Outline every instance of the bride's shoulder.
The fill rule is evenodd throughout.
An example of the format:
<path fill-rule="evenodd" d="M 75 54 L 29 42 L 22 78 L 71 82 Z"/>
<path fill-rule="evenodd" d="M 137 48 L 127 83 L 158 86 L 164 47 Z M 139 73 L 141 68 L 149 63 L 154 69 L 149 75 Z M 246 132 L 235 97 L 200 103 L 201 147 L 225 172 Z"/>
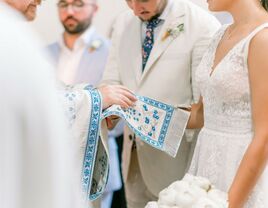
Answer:
<path fill-rule="evenodd" d="M 258 73 L 263 75 L 266 74 L 268 75 L 268 65 L 267 53 L 268 49 L 268 23 L 267 23 L 256 32 L 252 38 L 249 43 L 248 50 L 248 59 L 249 69 L 250 71 L 254 71 L 254 74 L 258 74 Z"/>
<path fill-rule="evenodd" d="M 263 44 L 268 46 L 268 22 L 267 22 L 260 31 L 259 30 L 253 38 L 252 37 L 251 45 L 257 45 L 255 46 L 261 45 Z"/>
<path fill-rule="evenodd" d="M 252 54 L 256 52 L 256 54 L 261 55 L 263 53 L 267 55 L 268 47 L 268 21 L 261 30 L 257 32 L 251 40 L 249 45 L 250 49 L 252 52 Z"/>

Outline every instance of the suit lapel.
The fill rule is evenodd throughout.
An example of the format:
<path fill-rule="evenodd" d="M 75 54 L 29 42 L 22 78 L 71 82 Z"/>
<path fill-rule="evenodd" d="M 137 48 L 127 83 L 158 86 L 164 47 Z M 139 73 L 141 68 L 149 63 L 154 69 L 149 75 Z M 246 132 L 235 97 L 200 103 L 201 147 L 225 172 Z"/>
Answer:
<path fill-rule="evenodd" d="M 142 65 L 141 44 L 141 21 L 137 17 L 133 17 L 123 30 L 123 32 L 120 37 L 119 44 L 119 57 L 121 57 L 120 61 L 124 64 L 121 65 L 125 68 L 123 70 L 127 71 L 127 75 L 130 79 L 135 80 L 136 86 L 138 86 L 141 78 L 142 72 Z"/>
<path fill-rule="evenodd" d="M 168 29 L 178 26 L 180 24 L 184 23 L 184 11 L 180 11 L 179 13 L 177 8 L 176 10 L 173 6 L 171 12 L 169 16 L 166 20 L 155 42 L 154 46 L 152 50 L 149 58 L 145 67 L 141 80 L 143 80 L 145 76 L 149 73 L 152 67 L 152 66 L 159 58 L 172 42 L 175 38 L 169 36 L 164 39 L 163 38 Z M 180 35 L 179 34 L 177 38 L 179 38 Z"/>
<path fill-rule="evenodd" d="M 134 34 L 130 44 L 132 45 L 131 49 L 129 52 L 132 54 L 130 55 L 132 62 L 132 68 L 134 69 L 135 77 L 137 84 L 140 82 L 142 74 L 142 59 L 141 50 L 142 52 L 141 44 L 142 46 L 141 39 L 141 21 L 137 18 L 135 18 L 133 25 L 132 31 L 130 31 L 131 33 L 129 34 Z"/>

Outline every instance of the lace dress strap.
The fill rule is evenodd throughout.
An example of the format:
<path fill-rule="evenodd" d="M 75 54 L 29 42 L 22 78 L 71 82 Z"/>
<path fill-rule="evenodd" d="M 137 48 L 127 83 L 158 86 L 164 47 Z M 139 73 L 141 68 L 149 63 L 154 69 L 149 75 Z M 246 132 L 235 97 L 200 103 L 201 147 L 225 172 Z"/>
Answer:
<path fill-rule="evenodd" d="M 244 54 L 246 59 L 248 58 L 248 52 L 250 43 L 252 39 L 253 38 L 254 38 L 256 34 L 257 34 L 262 30 L 265 28 L 268 28 L 268 22 L 263 24 L 262 24 L 253 30 L 248 36 L 245 40 L 244 50 Z"/>

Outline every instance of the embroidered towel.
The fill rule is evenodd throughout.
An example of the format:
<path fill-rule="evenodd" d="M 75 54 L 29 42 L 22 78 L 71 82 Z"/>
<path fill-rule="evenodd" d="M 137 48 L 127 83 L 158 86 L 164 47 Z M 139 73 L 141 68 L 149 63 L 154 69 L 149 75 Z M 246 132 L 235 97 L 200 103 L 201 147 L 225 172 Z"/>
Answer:
<path fill-rule="evenodd" d="M 100 196 L 103 192 L 107 182 L 109 170 L 109 165 L 108 150 L 106 141 L 107 133 L 101 126 L 106 124 L 104 118 L 113 115 L 120 116 L 139 138 L 153 147 L 163 151 L 173 157 L 175 157 L 179 148 L 190 114 L 189 112 L 180 109 L 164 103 L 142 96 L 137 96 L 138 100 L 133 108 L 123 109 L 120 106 L 114 105 L 102 112 L 102 99 L 100 94 L 97 89 L 90 87 L 92 86 L 78 85 L 76 86 L 67 86 L 64 90 L 61 99 L 73 135 L 76 141 L 79 142 L 80 154 L 79 160 L 83 161 L 82 166 L 82 184 L 83 190 L 89 200 L 94 200 Z"/>

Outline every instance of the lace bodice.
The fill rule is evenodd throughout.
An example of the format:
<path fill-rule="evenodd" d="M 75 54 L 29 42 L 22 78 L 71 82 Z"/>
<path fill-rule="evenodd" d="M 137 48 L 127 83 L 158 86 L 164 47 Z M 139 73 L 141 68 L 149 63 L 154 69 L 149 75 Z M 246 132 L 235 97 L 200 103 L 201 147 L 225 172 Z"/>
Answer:
<path fill-rule="evenodd" d="M 223 26 L 214 37 L 206 53 L 205 53 L 200 65 L 196 73 L 196 80 L 200 88 L 203 99 L 204 107 L 205 127 L 211 129 L 215 129 L 219 130 L 219 125 L 222 132 L 239 133 L 246 133 L 252 131 L 252 123 L 250 93 L 247 59 L 248 57 L 248 49 L 250 41 L 255 34 L 265 27 L 268 27 L 268 23 L 267 23 L 260 26 L 247 36 L 235 45 L 219 63 L 211 74 L 212 67 L 214 63 L 215 53 L 218 45 L 228 25 Z"/>
<path fill-rule="evenodd" d="M 236 174 L 237 170 L 244 155 L 253 138 L 251 101 L 247 59 L 248 59 L 248 50 L 250 41 L 259 31 L 268 26 L 268 22 L 258 27 L 246 37 L 236 44 L 218 64 L 211 73 L 217 47 L 223 35 L 226 30 L 227 26 L 223 26 L 214 37 L 196 72 L 196 81 L 199 85 L 204 106 L 204 126 L 199 134 L 195 151 L 189 173 L 208 178 L 217 187 L 222 190 L 227 192 L 231 185 Z M 244 208 L 265 208 L 264 201 L 265 195 L 264 188 L 264 177 L 261 177 L 255 187 Z"/>

